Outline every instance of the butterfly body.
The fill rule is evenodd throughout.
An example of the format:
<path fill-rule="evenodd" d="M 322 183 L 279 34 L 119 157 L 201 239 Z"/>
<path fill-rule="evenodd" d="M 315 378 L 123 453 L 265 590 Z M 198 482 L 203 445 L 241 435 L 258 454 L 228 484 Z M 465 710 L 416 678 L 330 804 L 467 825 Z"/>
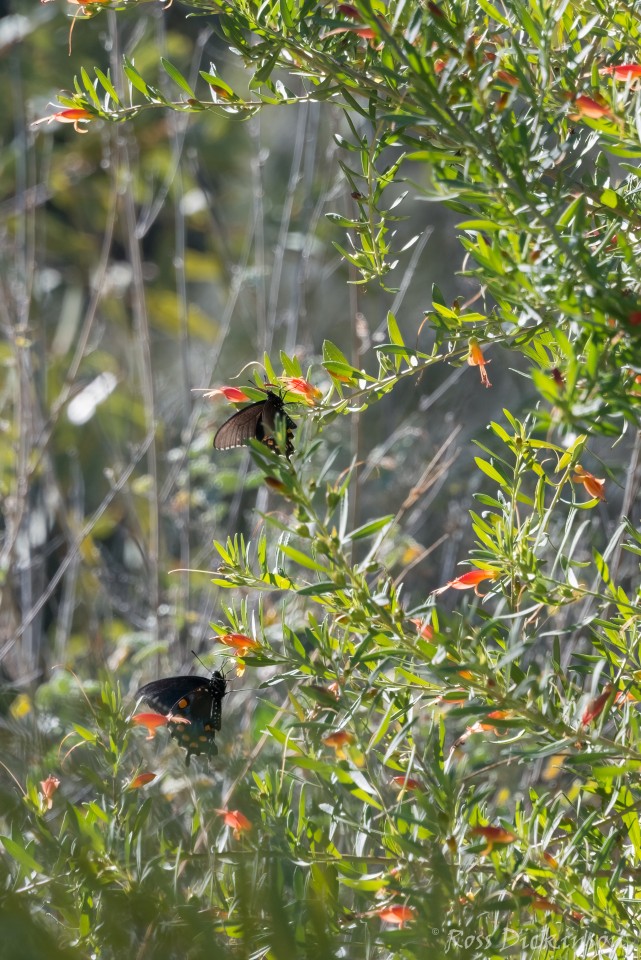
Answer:
<path fill-rule="evenodd" d="M 231 416 L 220 428 L 214 437 L 213 445 L 217 449 L 230 449 L 245 445 L 252 439 L 256 439 L 280 453 L 275 435 L 279 420 L 284 420 L 286 439 L 285 455 L 289 458 L 294 451 L 292 440 L 293 432 L 296 428 L 295 422 L 286 414 L 282 397 L 268 390 L 266 398 L 246 406 Z"/>
<path fill-rule="evenodd" d="M 168 718 L 170 733 L 187 751 L 187 766 L 191 756 L 204 753 L 214 757 L 218 752 L 215 740 L 215 731 L 221 730 L 222 710 L 222 700 L 226 693 L 226 681 L 221 671 L 214 671 L 209 678 L 191 675 L 159 679 L 143 686 L 137 691 L 136 698 L 144 700 L 153 708 Z"/>

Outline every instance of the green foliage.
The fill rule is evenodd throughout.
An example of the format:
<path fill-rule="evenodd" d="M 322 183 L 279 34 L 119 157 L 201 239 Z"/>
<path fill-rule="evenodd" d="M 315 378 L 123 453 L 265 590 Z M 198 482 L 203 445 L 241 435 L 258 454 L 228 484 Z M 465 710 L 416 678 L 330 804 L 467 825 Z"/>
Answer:
<path fill-rule="evenodd" d="M 377 955 L 419 956 L 426 946 L 457 957 L 502 955 L 517 943 L 542 944 L 558 956 L 581 943 L 589 957 L 638 945 L 637 913 L 625 893 L 641 853 L 637 791 L 630 779 L 641 763 L 636 703 L 641 697 L 639 602 L 613 576 L 604 553 L 592 549 L 583 517 L 600 502 L 585 497 L 576 462 L 586 453 L 586 436 L 567 449 L 543 440 L 506 411 L 476 464 L 496 492 L 477 495 L 483 511 L 470 514 L 477 545 L 471 555 L 479 601 L 448 612 L 437 599 L 441 590 L 415 609 L 407 609 L 384 560 L 397 523 L 392 514 L 351 529 L 348 522 L 352 471 L 339 480 L 321 479 L 310 466 L 313 431 L 290 462 L 258 443 L 251 449 L 261 471 L 292 511 L 286 524 L 278 512 L 265 515 L 265 532 L 253 546 L 240 536 L 214 545 L 221 561 L 212 579 L 219 587 L 280 593 L 281 626 L 270 625 L 263 606 L 253 626 L 246 605 L 227 610 L 230 629 L 257 639 L 241 660 L 250 677 L 273 670 L 265 685 L 288 690 L 279 710 L 260 713 L 251 763 L 222 790 L 220 758 L 213 772 L 180 773 L 180 748 L 168 746 L 168 759 L 150 761 L 159 774 L 152 784 L 131 790 L 135 775 L 150 766 L 141 732 L 133 733 L 117 692 L 109 682 L 91 705 L 91 723 L 71 721 L 51 810 L 34 782 L 26 782 L 23 807 L 4 843 L 9 890 L 28 891 L 42 937 L 52 935 L 51 911 L 84 949 L 115 957 L 144 942 L 150 956 L 204 956 L 214 942 L 221 956 L 238 949 L 309 956 L 375 948 Z M 234 764 L 233 735 L 224 724 L 220 740 L 224 764 Z M 561 651 L 579 628 L 586 643 L 569 663 Z M 534 764 L 542 770 L 524 791 L 518 771 Z M 621 543 L 638 554 L 641 539 L 628 527 Z M 225 826 L 225 809 L 238 818 L 236 802 L 248 824 Z M 342 384 L 341 408 L 363 388 Z M 381 368 L 388 371 L 397 355 L 380 350 Z M 328 396 L 317 415 L 320 422 L 332 407 Z"/>
<path fill-rule="evenodd" d="M 347 231 L 348 245 L 333 241 L 363 282 L 385 277 L 397 262 L 390 225 L 405 194 L 394 190 L 410 161 L 428 170 L 428 183 L 418 188 L 429 199 L 441 199 L 461 215 L 460 239 L 470 258 L 466 276 L 479 278 L 488 301 L 486 314 L 462 315 L 456 309 L 445 325 L 437 301 L 428 315 L 454 356 L 470 334 L 525 355 L 532 363 L 532 380 L 543 399 L 555 398 L 554 420 L 574 429 L 598 429 L 614 436 L 638 418 L 639 400 L 635 377 L 639 375 L 638 176 L 632 161 L 641 155 L 634 110 L 635 85 L 606 74 L 633 56 L 639 26 L 625 15 L 613 19 L 579 3 L 560 8 L 511 4 L 502 12 L 488 3 L 454 2 L 441 6 L 398 3 L 387 9 L 365 1 L 333 10 L 309 5 L 197 2 L 193 7 L 213 14 L 220 33 L 242 59 L 250 79 L 245 97 L 212 73 L 200 73 L 214 101 L 194 91 L 177 67 L 163 59 L 162 66 L 177 89 L 177 99 L 167 97 L 128 61 L 122 68 L 130 83 L 130 105 L 121 104 L 105 74 L 97 71 L 95 83 L 84 70 L 73 97 L 60 99 L 64 105 L 88 111 L 88 119 L 122 120 L 159 105 L 181 111 L 222 111 L 248 117 L 262 105 L 329 98 L 344 108 L 349 135 L 338 139 L 347 156 L 339 163 L 352 189 L 356 215 L 328 213 L 329 220 Z M 549 371 L 558 368 L 562 376 L 550 384 Z M 585 166 L 587 149 L 595 160 Z"/>
<path fill-rule="evenodd" d="M 87 125 L 143 118 L 158 108 L 236 118 L 301 101 L 338 105 L 346 116 L 339 165 L 349 185 L 354 212 L 329 213 L 330 225 L 348 231 L 348 244 L 333 239 L 358 284 L 386 284 L 400 254 L 394 235 L 410 174 L 422 199 L 442 200 L 459 215 L 466 277 L 478 287 L 473 301 L 447 303 L 437 286 L 412 343 L 397 308 L 386 315 L 387 341 L 350 355 L 328 339 L 304 376 L 299 357 L 265 355 L 249 399 L 260 400 L 263 381 L 281 390 L 300 418 L 292 461 L 252 440 L 253 484 L 266 484 L 271 498 L 251 539 L 240 530 L 217 540 L 209 581 L 229 599 L 212 627 L 217 653 L 231 649 L 259 704 L 246 715 L 226 697 L 218 758 L 185 771 L 180 749 L 161 727 L 149 745 L 108 674 L 100 686 L 44 686 L 39 698 L 13 697 L 2 735 L 31 745 L 29 770 L 9 780 L 2 823 L 2 942 L 13 942 L 29 929 L 21 956 L 198 958 L 204 956 L 445 958 L 630 956 L 639 952 L 640 769 L 641 611 L 638 577 L 641 538 L 629 514 L 638 488 L 638 437 L 622 497 L 616 491 L 624 465 L 602 447 L 604 436 L 623 444 L 639 420 L 639 247 L 637 81 L 611 72 L 636 57 L 640 28 L 631 13 L 590 4 L 378 3 L 332 6 L 197 1 L 188 5 L 208 18 L 245 66 L 245 90 L 219 77 L 216 65 L 189 80 L 170 58 L 160 59 L 157 80 L 129 57 L 115 71 L 81 71 L 57 118 Z M 471 547 L 458 577 L 410 590 L 404 517 L 432 483 L 430 469 L 402 495 L 400 467 L 380 515 L 356 513 L 353 502 L 363 492 L 356 449 L 345 467 L 323 441 L 341 418 L 359 415 L 445 363 L 477 365 L 488 387 L 483 350 L 491 344 L 495 369 L 509 352 L 519 363 L 533 398 L 524 416 L 505 408 L 479 443 L 468 506 Z M 147 382 L 141 373 L 143 404 L 111 400 L 109 430 L 135 431 L 139 463 L 156 434 Z M 118 675 L 133 685 L 152 654 L 170 670 L 167 643 L 128 635 Z M 119 524 L 102 503 L 102 527 L 78 524 L 90 596 L 97 543 Z M 23 449 L 4 455 L 4 487 L 39 474 L 41 450 L 31 466 Z M 67 400 L 68 370 L 61 364 L 49 372 L 56 409 Z M 131 492 L 147 505 L 158 492 L 155 477 L 142 473 Z M 157 542 L 159 517 L 142 511 L 134 535 Z M 108 478 L 107 508 L 121 491 L 123 473 Z M 104 16 L 103 4 L 86 4 L 88 18 Z M 236 488 L 220 471 L 219 490 Z M 273 431 L 284 448 L 283 421 Z M 189 449 L 198 478 L 197 444 Z"/>

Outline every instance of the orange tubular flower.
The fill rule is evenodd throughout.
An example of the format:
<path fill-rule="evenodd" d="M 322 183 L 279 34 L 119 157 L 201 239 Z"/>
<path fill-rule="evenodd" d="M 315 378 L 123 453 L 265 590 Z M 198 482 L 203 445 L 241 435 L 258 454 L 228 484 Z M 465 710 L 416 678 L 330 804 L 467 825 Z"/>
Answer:
<path fill-rule="evenodd" d="M 221 815 L 226 826 L 232 829 L 235 838 L 237 839 L 241 836 L 243 832 L 249 832 L 252 828 L 252 824 L 244 814 L 238 810 L 233 810 L 217 809 L 216 812 Z"/>
<path fill-rule="evenodd" d="M 265 477 L 264 480 L 265 484 L 272 490 L 285 496 L 288 492 L 286 485 L 281 481 L 275 478 L 271 477 Z"/>
<path fill-rule="evenodd" d="M 608 683 L 601 694 L 589 702 L 583 713 L 581 721 L 583 726 L 587 726 L 600 716 L 604 709 L 611 695 L 613 689 L 612 684 Z M 613 702 L 618 702 L 620 697 L 618 692 Z"/>
<path fill-rule="evenodd" d="M 531 901 L 528 905 L 531 909 L 544 911 L 559 914 L 562 912 L 558 906 L 545 897 L 541 895 L 529 885 L 525 885 L 517 891 L 517 896 L 526 898 Z"/>
<path fill-rule="evenodd" d="M 213 388 L 207 391 L 203 394 L 204 398 L 208 399 L 218 395 L 222 395 L 229 401 L 234 403 L 250 401 L 250 397 L 243 391 L 236 387 L 228 386 L 217 388 Z"/>
<path fill-rule="evenodd" d="M 485 359 L 477 338 L 471 338 L 469 342 L 469 347 L 468 364 L 474 366 L 479 366 L 481 379 L 482 384 L 487 388 L 492 386 L 485 368 L 488 362 L 492 362 Z"/>
<path fill-rule="evenodd" d="M 346 26 L 348 27 L 338 27 L 331 30 L 324 34 L 321 39 L 324 39 L 330 36 L 346 32 L 351 32 L 362 38 L 370 40 L 376 39 L 377 35 L 376 31 L 372 28 L 368 26 L 359 27 Z M 345 3 L 339 5 L 338 12 L 347 18 L 359 22 L 363 19 L 359 11 L 353 5 Z"/>
<path fill-rule="evenodd" d="M 474 588 L 474 591 L 477 596 L 483 596 L 478 591 L 477 587 L 482 582 L 489 579 L 492 580 L 498 577 L 499 571 L 495 569 L 489 569 L 483 570 L 479 569 L 471 570 L 443 586 L 432 591 L 435 595 L 439 595 L 449 589 L 464 590 Z"/>
<path fill-rule="evenodd" d="M 147 740 L 152 740 L 155 736 L 156 731 L 158 727 L 166 725 L 170 719 L 168 716 L 152 712 L 143 712 L 132 717 L 132 723 L 136 725 L 145 726 L 148 732 Z"/>
<path fill-rule="evenodd" d="M 630 79 L 635 79 L 641 76 L 641 64 L 620 64 L 601 68 L 599 72 L 603 75 L 611 75 L 617 80 L 626 81 Z"/>
<path fill-rule="evenodd" d="M 322 392 L 302 377 L 280 377 L 281 381 L 288 391 L 296 394 L 302 398 L 309 406 L 314 405 L 315 401 L 322 396 Z"/>
<path fill-rule="evenodd" d="M 509 844 L 517 840 L 516 835 L 508 831 L 501 827 L 491 826 L 475 826 L 471 831 L 472 836 L 481 836 L 487 841 L 487 845 L 481 853 L 482 857 L 490 854 L 495 844 Z"/>
<path fill-rule="evenodd" d="M 576 483 L 582 483 L 590 496 L 604 502 L 606 501 L 604 489 L 605 483 L 605 478 L 596 478 L 590 473 L 584 470 L 580 464 L 577 464 L 574 469 L 574 474 L 571 480 Z"/>
<path fill-rule="evenodd" d="M 410 622 L 415 625 L 421 637 L 430 640 L 434 638 L 434 629 L 430 624 L 426 623 L 420 618 L 410 618 Z"/>
<path fill-rule="evenodd" d="M 53 803 L 53 796 L 60 784 L 60 780 L 56 777 L 50 774 L 46 779 L 40 783 L 43 798 L 45 801 L 47 810 L 51 810 Z"/>
<path fill-rule="evenodd" d="M 134 790 L 142 787 L 156 779 L 156 774 L 151 772 L 145 772 L 147 773 L 142 773 L 135 777 L 126 787 L 127 790 Z"/>
<path fill-rule="evenodd" d="M 254 639 L 238 633 L 229 633 L 224 635 L 216 637 L 217 642 L 224 644 L 234 649 L 237 655 L 241 657 L 245 655 L 247 651 L 259 648 L 260 644 Z"/>
<path fill-rule="evenodd" d="M 365 26 L 356 28 L 350 27 L 339 27 L 332 30 L 323 36 L 326 37 L 344 32 L 352 32 L 361 37 L 367 39 L 374 39 L 376 35 L 375 31 L 370 27 Z M 360 13 L 353 5 L 347 4 L 340 4 L 338 8 L 338 12 L 347 18 L 356 21 L 362 21 L 362 17 Z"/>
<path fill-rule="evenodd" d="M 574 101 L 577 113 L 569 116 L 573 119 L 579 119 L 584 116 L 591 119 L 600 119 L 604 117 L 612 118 L 613 114 L 611 108 L 604 102 L 600 102 L 586 95 L 578 95 Z"/>
<path fill-rule="evenodd" d="M 519 86 L 519 81 L 517 77 L 507 71 L 503 70 L 498 70 L 495 75 L 495 79 L 500 80 L 507 84 L 511 86 Z"/>
<path fill-rule="evenodd" d="M 356 27 L 346 26 L 344 27 L 338 27 L 331 30 L 324 34 L 320 39 L 325 39 L 331 36 L 343 33 L 353 33 L 362 38 L 370 40 L 376 38 L 376 32 L 370 27 Z"/>
<path fill-rule="evenodd" d="M 392 782 L 397 786 L 406 790 L 423 790 L 422 784 L 417 779 L 401 775 L 392 777 Z"/>
<path fill-rule="evenodd" d="M 323 743 L 328 746 L 334 748 L 337 757 L 341 759 L 346 759 L 346 753 L 344 747 L 353 742 L 355 737 L 343 729 L 338 731 L 323 738 Z"/>
<path fill-rule="evenodd" d="M 33 126 L 45 123 L 49 124 L 54 121 L 65 123 L 73 123 L 74 129 L 77 133 L 86 133 L 87 131 L 79 128 L 78 124 L 84 122 L 88 122 L 95 119 L 94 115 L 88 111 L 82 108 L 65 108 L 47 117 L 43 117 L 32 124 Z"/>
<path fill-rule="evenodd" d="M 416 913 L 412 908 L 398 904 L 381 908 L 375 912 L 383 921 L 396 925 L 400 928 L 404 927 L 406 923 L 413 922 L 416 918 Z"/>

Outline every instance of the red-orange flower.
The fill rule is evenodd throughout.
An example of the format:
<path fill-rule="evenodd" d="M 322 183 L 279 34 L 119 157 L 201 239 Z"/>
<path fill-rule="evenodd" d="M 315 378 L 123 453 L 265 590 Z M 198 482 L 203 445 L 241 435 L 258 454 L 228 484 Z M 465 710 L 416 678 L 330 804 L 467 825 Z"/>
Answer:
<path fill-rule="evenodd" d="M 420 781 L 414 778 L 403 775 L 397 775 L 392 778 L 392 782 L 400 788 L 404 788 L 406 790 L 422 790 L 423 787 Z"/>
<path fill-rule="evenodd" d="M 584 470 L 580 464 L 577 464 L 574 469 L 574 474 L 572 477 L 573 482 L 578 483 L 582 483 L 588 493 L 592 498 L 596 498 L 604 502 L 606 501 L 604 489 L 605 483 L 605 478 L 596 478 L 590 473 Z"/>
<path fill-rule="evenodd" d="M 398 904 L 381 908 L 375 912 L 383 921 L 396 925 L 400 928 L 404 927 L 406 923 L 413 922 L 416 918 L 416 912 L 412 908 Z"/>
<path fill-rule="evenodd" d="M 276 478 L 267 476 L 264 479 L 265 484 L 271 489 L 278 493 L 284 495 L 288 495 L 288 489 L 286 485 L 281 481 Z"/>
<path fill-rule="evenodd" d="M 328 31 L 320 39 L 325 39 L 331 36 L 346 32 L 353 33 L 362 38 L 371 40 L 376 38 L 377 34 L 371 27 L 356 27 L 347 26 L 343 27 L 338 27 Z"/>
<path fill-rule="evenodd" d="M 314 405 L 315 401 L 322 396 L 321 390 L 314 386 L 302 377 L 281 377 L 280 380 L 286 388 L 288 392 L 294 393 L 301 397 L 309 405 Z"/>
<path fill-rule="evenodd" d="M 366 39 L 373 39 L 378 35 L 371 27 L 365 26 L 356 28 L 350 27 L 338 27 L 324 34 L 323 38 L 344 32 L 354 32 L 356 35 Z M 355 21 L 362 21 L 361 13 L 351 4 L 344 3 L 339 5 L 338 12 L 344 16 Z"/>
<path fill-rule="evenodd" d="M 582 116 L 592 119 L 599 119 L 603 117 L 614 117 L 611 108 L 603 101 L 600 102 L 586 95 L 578 95 L 574 102 L 578 113 L 571 115 L 572 119 L 576 119 Z"/>
<path fill-rule="evenodd" d="M 631 326 L 636 326 L 641 325 L 641 310 L 637 310 L 629 313 L 627 318 L 628 322 Z"/>
<path fill-rule="evenodd" d="M 146 726 L 148 733 L 147 740 L 152 740 L 158 727 L 165 725 L 170 721 L 168 716 L 152 712 L 143 712 L 132 717 L 132 724 Z"/>
<path fill-rule="evenodd" d="M 259 642 L 254 639 L 242 634 L 236 633 L 228 633 L 224 635 L 216 637 L 217 642 L 224 644 L 234 649 L 238 656 L 242 657 L 249 651 L 260 647 Z"/>
<path fill-rule="evenodd" d="M 342 759 L 346 758 L 345 746 L 346 746 L 354 741 L 353 735 L 344 730 L 339 730 L 334 733 L 330 734 L 323 738 L 323 743 L 328 746 L 333 747 L 338 758 Z"/>
<path fill-rule="evenodd" d="M 79 123 L 88 122 L 94 119 L 94 115 L 85 109 L 81 108 L 65 108 L 47 117 L 34 121 L 33 126 L 43 123 L 49 124 L 54 121 L 65 123 L 73 123 L 75 132 L 82 133 L 88 132 L 77 127 Z"/>
<path fill-rule="evenodd" d="M 611 695 L 613 688 L 612 684 L 608 682 L 600 695 L 590 701 L 584 711 L 581 721 L 583 726 L 586 726 L 598 718 L 603 711 Z M 618 691 L 613 699 L 613 703 L 620 703 L 627 698 L 622 691 Z"/>
<path fill-rule="evenodd" d="M 494 723 L 489 723 L 488 720 L 500 720 L 505 719 L 511 716 L 511 711 L 507 710 L 496 710 L 489 713 L 485 720 L 478 720 L 471 726 L 467 728 L 464 735 L 465 739 L 473 733 L 484 732 L 491 732 L 498 736 L 504 731 L 499 730 Z"/>
<path fill-rule="evenodd" d="M 548 899 L 541 895 L 530 886 L 526 885 L 517 890 L 518 897 L 527 897 L 530 901 L 528 906 L 533 909 L 559 914 L 562 912 L 559 907 Z"/>
<path fill-rule="evenodd" d="M 509 85 L 514 86 L 519 86 L 519 81 L 517 77 L 507 71 L 503 70 L 498 70 L 495 75 L 495 79 L 501 80 Z"/>
<path fill-rule="evenodd" d="M 40 782 L 41 789 L 43 798 L 46 803 L 46 807 L 48 810 L 52 808 L 54 794 L 57 790 L 60 784 L 60 780 L 55 776 L 50 774 L 45 780 Z"/>
<path fill-rule="evenodd" d="M 410 622 L 415 625 L 420 635 L 426 639 L 431 640 L 434 636 L 434 630 L 432 626 L 420 618 L 410 618 Z"/>
<path fill-rule="evenodd" d="M 499 571 L 493 568 L 483 570 L 479 569 L 471 570 L 443 586 L 432 591 L 435 595 L 439 595 L 448 589 L 464 590 L 473 588 L 477 596 L 481 596 L 477 588 L 480 583 L 489 579 L 495 579 L 499 576 Z"/>
<path fill-rule="evenodd" d="M 489 826 L 480 826 L 474 827 L 471 831 L 472 836 L 481 836 L 487 841 L 487 845 L 481 852 L 482 857 L 488 855 L 492 851 L 494 844 L 508 844 L 513 842 L 517 839 L 515 834 L 501 827 Z"/>
<path fill-rule="evenodd" d="M 482 384 L 486 387 L 492 387 L 485 367 L 490 362 L 485 359 L 477 338 L 471 338 L 469 342 L 469 346 L 468 365 L 479 366 L 481 379 Z"/>
<path fill-rule="evenodd" d="M 232 829 L 234 836 L 237 840 L 241 836 L 243 832 L 249 832 L 252 828 L 252 824 L 244 814 L 238 810 L 233 810 L 217 809 L 216 812 L 222 816 L 225 824 Z"/>
<path fill-rule="evenodd" d="M 213 388 L 207 391 L 203 394 L 204 398 L 211 398 L 218 395 L 222 395 L 229 401 L 234 403 L 241 402 L 246 402 L 250 400 L 250 397 L 242 390 L 233 386 L 225 386 L 218 388 Z"/>
<path fill-rule="evenodd" d="M 505 719 L 511 715 L 511 711 L 503 710 L 496 710 L 488 714 L 486 720 L 477 720 L 472 725 L 467 727 L 462 735 L 454 742 L 454 746 L 457 747 L 465 743 L 471 735 L 484 732 L 489 732 L 497 736 L 501 736 L 505 731 L 500 729 L 493 723 L 486 722 L 490 719 L 495 720 Z"/>
<path fill-rule="evenodd" d="M 156 779 L 156 774 L 151 772 L 145 772 L 147 773 L 142 773 L 135 777 L 126 787 L 127 790 L 134 790 L 142 787 Z"/>
<path fill-rule="evenodd" d="M 617 80 L 625 81 L 637 78 L 641 76 L 641 64 L 620 64 L 601 68 L 599 72 L 604 75 L 611 75 Z"/>

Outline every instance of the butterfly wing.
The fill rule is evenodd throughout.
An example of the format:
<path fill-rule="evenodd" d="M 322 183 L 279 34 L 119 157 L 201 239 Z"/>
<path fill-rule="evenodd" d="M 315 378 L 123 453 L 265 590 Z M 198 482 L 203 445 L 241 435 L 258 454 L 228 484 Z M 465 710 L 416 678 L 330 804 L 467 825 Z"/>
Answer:
<path fill-rule="evenodd" d="M 286 444 L 285 455 L 289 458 L 294 450 L 292 439 L 296 424 L 285 412 L 282 398 L 269 390 L 265 399 L 248 405 L 229 418 L 219 429 L 214 437 L 213 445 L 217 449 L 230 449 L 245 445 L 252 439 L 260 440 L 272 449 L 278 449 L 274 436 L 279 418 L 285 418 Z"/>
<path fill-rule="evenodd" d="M 257 429 L 263 414 L 263 409 L 268 400 L 260 400 L 245 407 L 232 415 L 219 429 L 215 435 L 213 443 L 214 447 L 222 450 L 235 448 L 246 444 L 251 439 L 257 438 Z"/>
<path fill-rule="evenodd" d="M 137 691 L 137 698 L 143 699 L 153 708 L 170 718 L 170 733 L 187 751 L 187 766 L 192 755 L 204 753 L 214 756 L 218 751 L 215 742 L 215 731 L 221 730 L 222 712 L 222 700 L 226 692 L 226 680 L 219 671 L 214 671 L 211 677 L 185 676 L 166 678 L 146 684 Z"/>

